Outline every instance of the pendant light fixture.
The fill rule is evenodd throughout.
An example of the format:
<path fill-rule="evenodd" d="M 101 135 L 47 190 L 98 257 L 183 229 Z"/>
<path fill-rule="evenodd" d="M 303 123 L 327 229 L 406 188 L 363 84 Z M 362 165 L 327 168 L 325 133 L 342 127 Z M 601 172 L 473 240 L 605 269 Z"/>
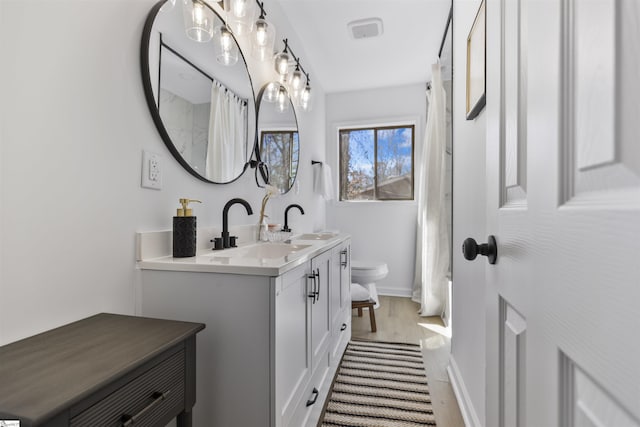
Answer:
<path fill-rule="evenodd" d="M 215 13 L 203 0 L 181 0 L 183 8 L 183 15 L 187 36 L 192 40 L 203 43 L 211 40 L 215 34 L 215 53 L 217 62 L 230 67 L 239 61 L 239 50 L 235 37 L 251 33 L 255 27 L 255 31 L 252 35 L 252 57 L 264 61 L 273 58 L 275 69 L 279 77 L 279 81 L 269 83 L 265 89 L 264 100 L 277 103 L 277 110 L 283 112 L 287 110 L 290 102 L 308 112 L 311 108 L 312 96 L 308 73 L 304 69 L 288 44 L 288 39 L 283 39 L 284 49 L 273 56 L 273 48 L 275 36 L 275 27 L 265 19 L 266 14 L 263 3 L 256 0 L 222 0 L 227 22 L 214 29 Z M 289 76 L 291 58 L 295 63 L 295 68 Z M 167 0 L 166 7 L 175 4 L 176 0 Z M 260 10 L 259 17 L 256 21 L 256 4 Z"/>
<path fill-rule="evenodd" d="M 288 39 L 283 40 L 285 46 L 282 52 L 278 53 L 274 58 L 274 65 L 276 70 L 280 76 L 281 83 L 287 83 L 293 104 L 297 107 L 301 107 L 303 111 L 310 111 L 312 104 L 312 95 L 309 76 L 300 63 L 300 58 L 296 56 L 288 44 Z M 289 53 L 295 62 L 296 66 L 293 72 L 289 76 Z"/>
<path fill-rule="evenodd" d="M 214 14 L 212 9 L 207 6 L 200 0 L 183 0 L 183 15 L 187 36 L 194 41 L 204 43 L 212 40 L 213 32 Z"/>
<path fill-rule="evenodd" d="M 303 90 L 305 86 L 305 77 L 300 69 L 299 62 L 296 62 L 296 68 L 292 73 L 289 80 L 289 91 L 294 105 L 299 106 L 300 104 L 300 98 Z"/>
<path fill-rule="evenodd" d="M 276 81 L 268 83 L 264 89 L 264 93 L 263 94 L 262 99 L 270 103 L 275 103 L 277 100 L 280 87 L 280 83 Z"/>
<path fill-rule="evenodd" d="M 309 76 L 307 76 L 307 80 L 305 88 L 301 91 L 299 103 L 303 111 L 307 112 L 311 111 L 312 105 L 312 94 L 310 85 L 309 80 Z"/>
<path fill-rule="evenodd" d="M 297 64 L 295 69 L 291 76 L 290 83 L 291 88 L 295 91 L 299 91 L 303 88 L 305 83 L 304 79 L 305 79 L 304 75 L 300 69 L 299 64 Z"/>
<path fill-rule="evenodd" d="M 274 25 L 265 20 L 266 13 L 264 9 L 264 3 L 257 2 L 260 8 L 260 15 L 258 19 L 255 23 L 255 30 L 252 37 L 252 56 L 261 61 L 265 61 L 271 58 L 273 52 L 275 37 L 275 29 Z"/>
<path fill-rule="evenodd" d="M 289 98 L 286 87 L 284 85 L 280 85 L 277 95 L 276 104 L 276 109 L 279 113 L 283 113 L 287 111 L 290 103 Z"/>
<path fill-rule="evenodd" d="M 276 71 L 279 75 L 282 83 L 286 82 L 286 80 L 289 70 L 289 60 L 290 58 L 288 52 L 288 39 L 283 40 L 285 46 L 282 52 L 279 53 L 274 56 L 274 66 Z"/>
<path fill-rule="evenodd" d="M 252 31 L 256 14 L 256 0 L 223 0 L 223 6 L 226 13 L 226 22 L 228 26 L 235 35 L 240 36 L 248 34 Z"/>
<path fill-rule="evenodd" d="M 231 66 L 237 63 L 239 56 L 239 50 L 236 42 L 229 28 L 225 25 L 221 25 L 215 29 L 216 36 L 215 53 L 217 62 L 226 66 Z"/>

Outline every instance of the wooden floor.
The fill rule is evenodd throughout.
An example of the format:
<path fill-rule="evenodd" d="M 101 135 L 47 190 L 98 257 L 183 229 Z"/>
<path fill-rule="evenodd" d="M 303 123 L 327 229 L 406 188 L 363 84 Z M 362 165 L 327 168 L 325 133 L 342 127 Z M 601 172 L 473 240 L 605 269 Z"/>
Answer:
<path fill-rule="evenodd" d="M 357 316 L 357 310 L 352 310 L 352 338 L 392 342 L 398 342 L 419 344 L 422 348 L 436 422 L 438 427 L 464 427 L 464 422 L 462 417 L 446 371 L 448 363 L 450 350 L 450 330 L 446 329 L 439 317 L 420 317 L 417 313 L 420 305 L 407 298 L 380 296 L 380 308 L 375 310 L 377 332 L 371 333 L 368 312 L 365 308 L 362 318 Z"/>

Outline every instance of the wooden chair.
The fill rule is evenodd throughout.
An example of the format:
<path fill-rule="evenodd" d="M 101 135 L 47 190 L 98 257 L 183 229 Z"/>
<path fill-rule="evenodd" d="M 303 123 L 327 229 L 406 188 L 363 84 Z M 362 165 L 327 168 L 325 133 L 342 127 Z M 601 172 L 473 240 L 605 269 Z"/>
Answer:
<path fill-rule="evenodd" d="M 358 309 L 358 317 L 362 317 L 363 313 L 362 308 L 369 308 L 369 313 L 371 328 L 372 333 L 377 331 L 376 325 L 375 314 L 374 309 L 375 301 L 368 299 L 370 300 L 358 301 L 352 301 L 352 309 Z"/>

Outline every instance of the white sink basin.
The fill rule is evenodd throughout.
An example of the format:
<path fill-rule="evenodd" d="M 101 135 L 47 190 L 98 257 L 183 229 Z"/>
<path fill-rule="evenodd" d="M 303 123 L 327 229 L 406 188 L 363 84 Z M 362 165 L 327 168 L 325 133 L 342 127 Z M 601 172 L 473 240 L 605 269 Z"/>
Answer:
<path fill-rule="evenodd" d="M 292 240 L 327 240 L 335 237 L 338 235 L 335 233 L 307 233 L 309 234 L 304 234 L 296 236 L 293 237 Z"/>
<path fill-rule="evenodd" d="M 241 248 L 213 252 L 212 255 L 216 258 L 235 258 L 258 259 L 272 259 L 284 257 L 298 252 L 309 247 L 310 245 L 275 243 L 259 243 L 257 244 Z"/>

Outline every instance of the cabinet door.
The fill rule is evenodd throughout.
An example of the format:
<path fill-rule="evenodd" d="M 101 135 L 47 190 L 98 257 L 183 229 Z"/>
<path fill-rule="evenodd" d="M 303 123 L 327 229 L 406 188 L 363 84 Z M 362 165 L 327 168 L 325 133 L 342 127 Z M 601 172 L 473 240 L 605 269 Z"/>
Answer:
<path fill-rule="evenodd" d="M 345 347 L 351 336 L 351 309 L 350 286 L 351 279 L 350 262 L 350 241 L 348 240 L 332 249 L 332 281 L 330 286 L 331 300 L 331 316 L 332 334 L 330 350 L 330 366 L 337 366 L 340 360 Z"/>
<path fill-rule="evenodd" d="M 340 254 L 343 249 L 343 245 L 339 245 L 332 249 L 330 288 L 329 287 L 330 310 L 330 319 L 333 332 L 335 333 L 336 324 L 341 320 L 342 303 L 341 301 L 342 297 L 341 292 L 341 264 L 344 257 L 345 256 Z"/>
<path fill-rule="evenodd" d="M 340 246 L 341 261 L 340 266 L 340 302 L 341 310 L 350 310 L 351 302 L 350 286 L 351 284 L 351 253 L 350 240 L 348 240 Z"/>
<path fill-rule="evenodd" d="M 309 295 L 312 291 L 312 280 L 308 278 L 310 268 L 308 263 L 296 268 L 275 279 L 276 283 L 275 312 L 275 360 L 276 370 L 275 374 L 276 382 L 276 426 L 286 426 L 290 424 L 290 420 L 301 400 L 306 397 L 305 390 L 311 376 L 311 355 L 308 344 L 308 334 L 310 330 L 310 310 L 312 306 Z"/>
<path fill-rule="evenodd" d="M 333 331 L 340 327 L 344 320 L 344 312 L 351 303 L 350 294 L 350 281 L 351 277 L 350 270 L 350 246 L 349 241 L 347 241 L 333 248 L 332 253 L 330 291 L 330 312 Z"/>
<path fill-rule="evenodd" d="M 329 300 L 329 286 L 331 275 L 331 271 L 332 251 L 327 251 L 322 254 L 315 257 L 311 260 L 312 273 L 315 277 L 313 285 L 315 287 L 316 299 L 311 301 L 311 350 L 314 371 L 321 364 L 328 365 L 327 351 L 329 344 L 331 327 L 329 309 L 330 305 Z"/>

